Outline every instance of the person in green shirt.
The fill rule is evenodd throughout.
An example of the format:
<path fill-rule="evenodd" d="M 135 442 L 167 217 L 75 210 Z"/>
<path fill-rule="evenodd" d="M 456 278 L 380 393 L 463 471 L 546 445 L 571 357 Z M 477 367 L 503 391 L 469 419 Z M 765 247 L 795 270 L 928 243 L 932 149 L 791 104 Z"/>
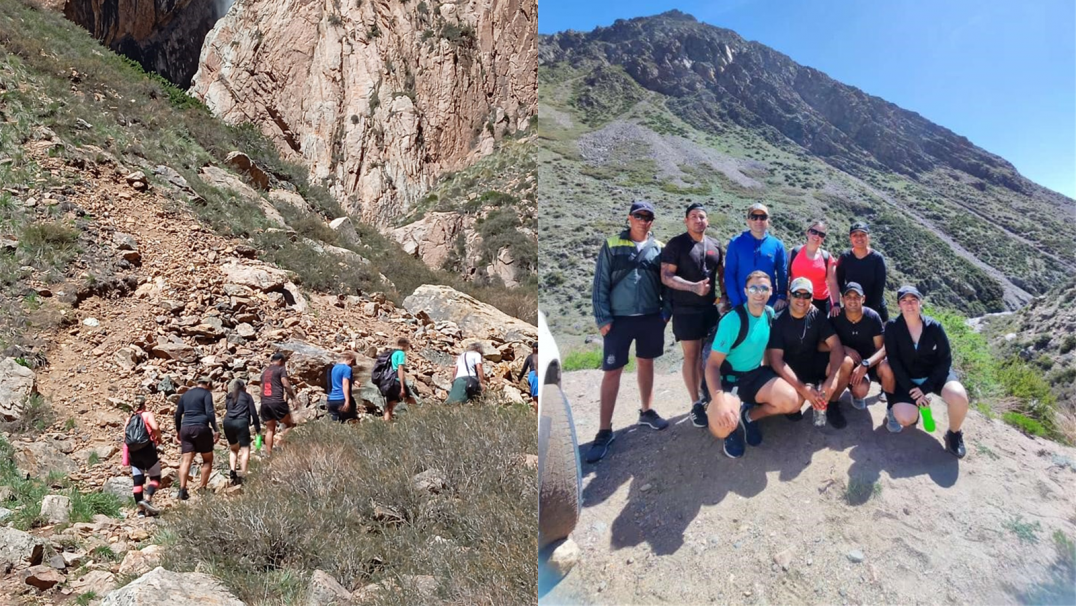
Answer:
<path fill-rule="evenodd" d="M 382 393 L 386 399 L 386 407 L 383 414 L 384 421 L 392 421 L 394 408 L 402 400 L 406 400 L 410 405 L 415 403 L 413 395 L 408 388 L 406 382 L 406 352 L 410 346 L 409 340 L 403 336 L 396 340 L 396 348 L 391 357 L 391 365 L 396 374 L 396 379 L 388 390 Z"/>
<path fill-rule="evenodd" d="M 756 422 L 762 417 L 780 413 L 791 413 L 803 404 L 793 387 L 775 373 L 771 367 L 762 365 L 770 335 L 770 330 L 775 312 L 766 302 L 771 297 L 772 281 L 769 275 L 762 271 L 753 271 L 748 275 L 743 289 L 747 302 L 724 316 L 720 321 L 705 371 L 707 382 L 713 393 L 708 416 L 709 430 L 714 437 L 724 440 L 724 453 L 731 458 L 741 458 L 745 451 L 745 441 L 753 446 L 760 445 L 762 437 Z M 747 324 L 746 329 L 742 329 L 744 320 Z"/>

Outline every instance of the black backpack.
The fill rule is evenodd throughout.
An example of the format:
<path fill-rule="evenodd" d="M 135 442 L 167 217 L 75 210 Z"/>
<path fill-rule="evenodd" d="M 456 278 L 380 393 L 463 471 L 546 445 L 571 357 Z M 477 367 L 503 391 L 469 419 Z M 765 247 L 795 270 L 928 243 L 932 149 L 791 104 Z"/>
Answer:
<path fill-rule="evenodd" d="M 396 372 L 392 369 L 391 358 L 396 350 L 388 350 L 378 355 L 375 361 L 372 372 L 371 379 L 372 383 L 378 387 L 382 394 L 388 392 L 392 387 L 397 378 Z"/>
<path fill-rule="evenodd" d="M 137 412 L 132 415 L 127 424 L 125 430 L 125 436 L 124 440 L 129 452 L 139 451 L 147 446 L 151 443 L 151 438 L 147 427 L 141 414 Z"/>
<path fill-rule="evenodd" d="M 733 312 L 735 312 L 739 318 L 740 322 L 739 330 L 736 338 L 730 348 L 730 353 L 745 340 L 749 329 L 749 314 L 745 303 L 734 308 Z M 720 370 L 721 374 L 725 376 L 736 376 L 743 373 L 738 373 L 734 371 L 726 358 L 722 363 Z M 767 307 L 764 313 L 768 324 L 771 328 L 774 320 L 775 314 L 771 308 Z"/>

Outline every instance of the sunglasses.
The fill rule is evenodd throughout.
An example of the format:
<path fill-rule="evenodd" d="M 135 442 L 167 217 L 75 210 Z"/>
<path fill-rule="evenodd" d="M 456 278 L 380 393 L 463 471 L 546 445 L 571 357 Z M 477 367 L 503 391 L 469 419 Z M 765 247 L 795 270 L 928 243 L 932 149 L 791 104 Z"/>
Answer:
<path fill-rule="evenodd" d="M 747 291 L 751 294 L 756 295 L 769 293 L 771 289 L 769 286 L 756 285 L 752 285 L 747 287 Z"/>
<path fill-rule="evenodd" d="M 749 214 L 749 219 L 759 221 L 763 221 L 768 220 L 768 215 L 764 214 L 751 214 L 750 216 Z"/>
<path fill-rule="evenodd" d="M 795 299 L 799 299 L 808 300 L 813 298 L 813 294 L 803 291 L 799 291 L 791 293 L 791 297 Z"/>
<path fill-rule="evenodd" d="M 654 221 L 654 216 L 642 213 L 631 214 L 631 216 L 636 219 L 645 222 L 650 222 Z"/>
<path fill-rule="evenodd" d="M 825 232 L 821 232 L 813 228 L 808 229 L 808 234 L 816 236 L 822 239 L 825 239 L 827 235 Z"/>

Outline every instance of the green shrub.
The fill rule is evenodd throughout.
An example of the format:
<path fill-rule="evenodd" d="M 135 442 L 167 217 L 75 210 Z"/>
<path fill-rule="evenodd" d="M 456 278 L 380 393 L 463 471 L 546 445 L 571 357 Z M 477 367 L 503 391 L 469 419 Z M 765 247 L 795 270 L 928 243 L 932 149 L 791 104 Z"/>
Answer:
<path fill-rule="evenodd" d="M 974 405 L 982 401 L 997 396 L 1002 388 L 999 383 L 997 363 L 984 336 L 971 330 L 966 323 L 966 317 L 955 311 L 944 309 L 932 309 L 928 307 L 923 312 L 941 322 L 950 343 L 955 368 L 960 371 L 963 383 Z"/>
<path fill-rule="evenodd" d="M 71 501 L 71 515 L 70 519 L 72 523 L 92 521 L 93 516 L 101 514 L 114 518 L 120 517 L 122 504 L 121 500 L 111 493 L 83 493 L 75 489 L 71 489 L 68 495 Z"/>
<path fill-rule="evenodd" d="M 24 434 L 32 437 L 44 431 L 56 420 L 56 415 L 48 400 L 39 394 L 33 394 L 28 398 L 23 407 L 21 417 L 14 421 L 6 422 L 0 421 L 0 430 L 6 431 L 16 434 Z"/>
<path fill-rule="evenodd" d="M 1011 411 L 1003 414 L 1002 419 L 1007 423 L 1019 429 L 1029 435 L 1042 437 L 1046 435 L 1047 431 L 1043 424 L 1020 413 Z"/>
<path fill-rule="evenodd" d="M 513 604 L 533 603 L 535 592 L 534 554 L 536 549 L 537 491 L 536 472 L 519 463 L 525 454 L 538 452 L 532 416 L 523 406 L 419 406 L 401 415 L 395 424 L 367 423 L 348 425 L 316 422 L 294 429 L 282 454 L 260 466 L 242 494 L 229 497 L 209 495 L 195 503 L 183 504 L 166 524 L 175 542 L 165 551 L 163 566 L 175 570 L 201 569 L 221 579 L 242 600 L 252 604 L 291 603 L 305 592 L 309 571 L 321 568 L 347 587 L 418 574 L 430 574 L 439 582 L 436 597 L 422 599 L 404 586 L 402 592 L 380 598 L 392 603 L 424 603 L 433 602 Z M 434 497 L 412 487 L 412 477 L 432 467 L 445 477 L 446 490 Z M 346 477 L 340 475 L 339 461 L 348 461 Z"/>
<path fill-rule="evenodd" d="M 603 351 L 598 349 L 588 349 L 586 350 L 577 350 L 569 352 L 562 360 L 562 370 L 567 371 L 600 369 L 602 365 L 602 361 Z M 626 372 L 634 372 L 637 366 L 635 357 L 631 356 L 625 368 Z"/>

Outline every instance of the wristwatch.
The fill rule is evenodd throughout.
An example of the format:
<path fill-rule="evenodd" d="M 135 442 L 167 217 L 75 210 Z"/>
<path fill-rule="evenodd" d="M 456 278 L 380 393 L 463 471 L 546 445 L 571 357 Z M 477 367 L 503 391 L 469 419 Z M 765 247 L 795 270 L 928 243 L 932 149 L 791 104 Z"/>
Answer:
<path fill-rule="evenodd" d="M 862 367 L 867 368 L 869 369 L 871 365 L 870 361 L 867 359 L 863 359 L 860 364 Z"/>

